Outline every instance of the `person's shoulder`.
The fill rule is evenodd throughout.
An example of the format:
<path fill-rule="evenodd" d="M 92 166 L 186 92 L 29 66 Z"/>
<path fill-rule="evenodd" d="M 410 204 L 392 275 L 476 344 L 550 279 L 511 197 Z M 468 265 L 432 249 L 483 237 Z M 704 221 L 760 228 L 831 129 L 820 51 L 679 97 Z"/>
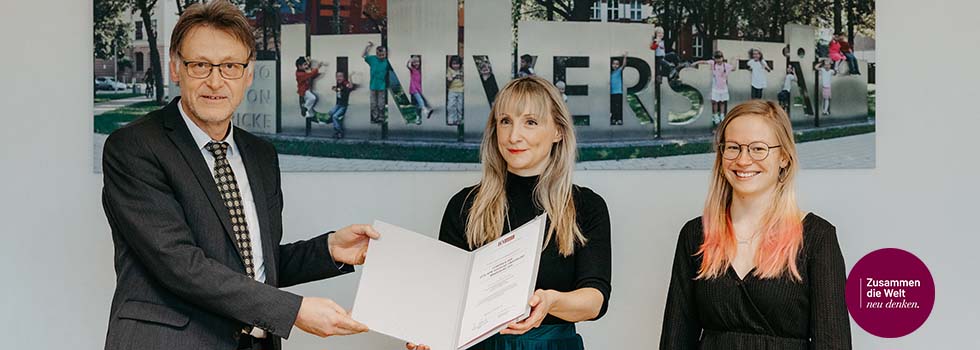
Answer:
<path fill-rule="evenodd" d="M 587 221 L 592 220 L 608 220 L 609 214 L 609 210 L 606 202 L 603 197 L 588 187 L 573 185 L 573 189 L 572 193 L 577 215 L 582 219 Z"/>
<path fill-rule="evenodd" d="M 833 235 L 836 234 L 836 227 L 828 221 L 815 213 L 811 212 L 803 218 L 803 230 L 805 235 L 816 236 L 821 236 L 829 234 Z"/>
<path fill-rule="evenodd" d="M 678 244 L 682 244 L 692 251 L 697 249 L 703 241 L 703 228 L 702 217 L 698 216 L 685 222 L 679 231 L 677 240 Z"/>
<path fill-rule="evenodd" d="M 604 209 L 606 208 L 606 203 L 603 197 L 593 190 L 591 188 L 577 185 L 573 185 L 573 200 L 582 204 L 587 204 L 594 207 L 598 207 Z"/>
<path fill-rule="evenodd" d="M 680 233 L 680 238 L 687 240 L 689 240 L 693 238 L 697 238 L 703 235 L 703 220 L 701 216 L 698 216 L 687 221 L 682 227 Z"/>
<path fill-rule="evenodd" d="M 462 207 L 466 204 L 471 204 L 475 197 L 477 193 L 478 189 L 478 185 L 473 185 L 471 186 L 465 187 L 460 190 L 451 197 L 448 206 L 453 207 Z"/>
<path fill-rule="evenodd" d="M 260 150 L 266 154 L 277 155 L 275 148 L 272 143 L 241 128 L 235 126 L 235 132 L 234 136 L 240 147 L 244 145 L 248 147 Z"/>
<path fill-rule="evenodd" d="M 816 214 L 811 212 L 806 215 L 803 221 L 803 246 L 805 251 L 814 250 L 820 250 L 820 247 L 826 247 L 830 245 L 836 245 L 838 240 L 837 236 L 836 227 L 828 221 Z"/>

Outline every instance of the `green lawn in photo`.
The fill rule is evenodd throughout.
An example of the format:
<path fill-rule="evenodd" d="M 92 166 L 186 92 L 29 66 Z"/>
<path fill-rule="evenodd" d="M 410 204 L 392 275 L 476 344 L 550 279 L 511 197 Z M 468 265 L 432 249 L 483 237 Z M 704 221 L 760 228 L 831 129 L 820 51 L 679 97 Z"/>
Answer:
<path fill-rule="evenodd" d="M 133 120 L 143 116 L 152 111 L 162 107 L 154 101 L 146 101 L 132 104 L 115 109 L 94 117 L 94 129 L 95 133 L 104 134 L 108 134 Z"/>

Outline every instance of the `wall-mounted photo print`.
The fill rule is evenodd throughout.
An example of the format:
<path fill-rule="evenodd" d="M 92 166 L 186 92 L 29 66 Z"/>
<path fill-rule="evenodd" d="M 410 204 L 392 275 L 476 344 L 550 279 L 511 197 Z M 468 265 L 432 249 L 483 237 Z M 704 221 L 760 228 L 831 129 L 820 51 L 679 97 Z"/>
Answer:
<path fill-rule="evenodd" d="M 511 80 L 536 75 L 552 83 L 571 114 L 579 146 L 579 169 L 633 170 L 666 169 L 710 169 L 714 158 L 715 129 L 733 106 L 751 99 L 774 100 L 790 115 L 803 168 L 875 168 L 875 2 L 850 0 L 840 7 L 807 0 L 739 2 L 724 1 L 606 0 L 297 0 L 255 1 L 233 0 L 247 15 L 255 31 L 256 58 L 246 69 L 254 69 L 254 79 L 233 118 L 235 125 L 275 144 L 284 171 L 479 170 L 481 140 L 499 90 Z M 94 95 L 95 168 L 99 171 L 102 144 L 110 132 L 162 106 L 181 93 L 170 72 L 180 63 L 169 40 L 179 14 L 196 0 L 134 2 L 95 0 L 94 45 Z"/>

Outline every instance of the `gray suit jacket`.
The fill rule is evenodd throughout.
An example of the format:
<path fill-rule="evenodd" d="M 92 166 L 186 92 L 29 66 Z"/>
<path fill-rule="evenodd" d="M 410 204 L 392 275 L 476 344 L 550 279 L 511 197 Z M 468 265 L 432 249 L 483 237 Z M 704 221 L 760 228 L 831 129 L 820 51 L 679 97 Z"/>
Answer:
<path fill-rule="evenodd" d="M 244 326 L 256 326 L 268 331 L 276 350 L 281 347 L 281 339 L 289 336 L 301 303 L 302 297 L 277 288 L 327 278 L 351 271 L 349 267 L 340 271 L 328 252 L 327 234 L 305 241 L 282 245 L 282 197 L 277 153 L 271 144 L 238 128 L 234 133 L 247 172 L 260 226 L 266 276 L 264 284 L 247 277 L 240 254 L 236 248 L 229 213 L 222 201 L 206 162 L 178 111 L 176 98 L 167 106 L 151 113 L 112 133 L 105 142 L 103 160 L 104 181 L 103 204 L 114 242 L 117 283 L 111 306 L 105 349 L 235 349 Z"/>

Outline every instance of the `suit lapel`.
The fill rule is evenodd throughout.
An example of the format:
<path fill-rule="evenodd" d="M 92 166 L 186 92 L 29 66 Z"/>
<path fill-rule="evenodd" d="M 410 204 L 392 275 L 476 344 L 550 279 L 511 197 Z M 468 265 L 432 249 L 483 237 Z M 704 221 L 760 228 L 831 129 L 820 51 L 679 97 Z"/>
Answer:
<path fill-rule="evenodd" d="M 171 131 L 167 134 L 187 163 L 199 183 L 221 222 L 226 234 L 233 244 L 237 241 L 233 233 L 229 211 L 220 197 L 215 181 L 208 167 L 201 150 L 197 148 L 196 144 L 186 124 L 183 120 L 177 107 L 180 98 L 176 98 L 166 107 L 165 126 Z M 241 253 L 238 249 L 234 249 L 236 253 L 242 259 Z"/>
<path fill-rule="evenodd" d="M 269 222 L 269 214 L 266 189 L 264 187 L 265 174 L 262 170 L 264 166 L 258 154 L 258 148 L 252 146 L 251 137 L 247 137 L 243 131 L 240 129 L 234 133 L 237 135 L 236 140 L 249 180 L 249 184 L 255 206 L 260 228 L 260 236 L 262 243 L 263 257 L 266 275 L 266 283 L 275 286 L 277 282 L 276 256 L 274 255 L 275 247 Z"/>

